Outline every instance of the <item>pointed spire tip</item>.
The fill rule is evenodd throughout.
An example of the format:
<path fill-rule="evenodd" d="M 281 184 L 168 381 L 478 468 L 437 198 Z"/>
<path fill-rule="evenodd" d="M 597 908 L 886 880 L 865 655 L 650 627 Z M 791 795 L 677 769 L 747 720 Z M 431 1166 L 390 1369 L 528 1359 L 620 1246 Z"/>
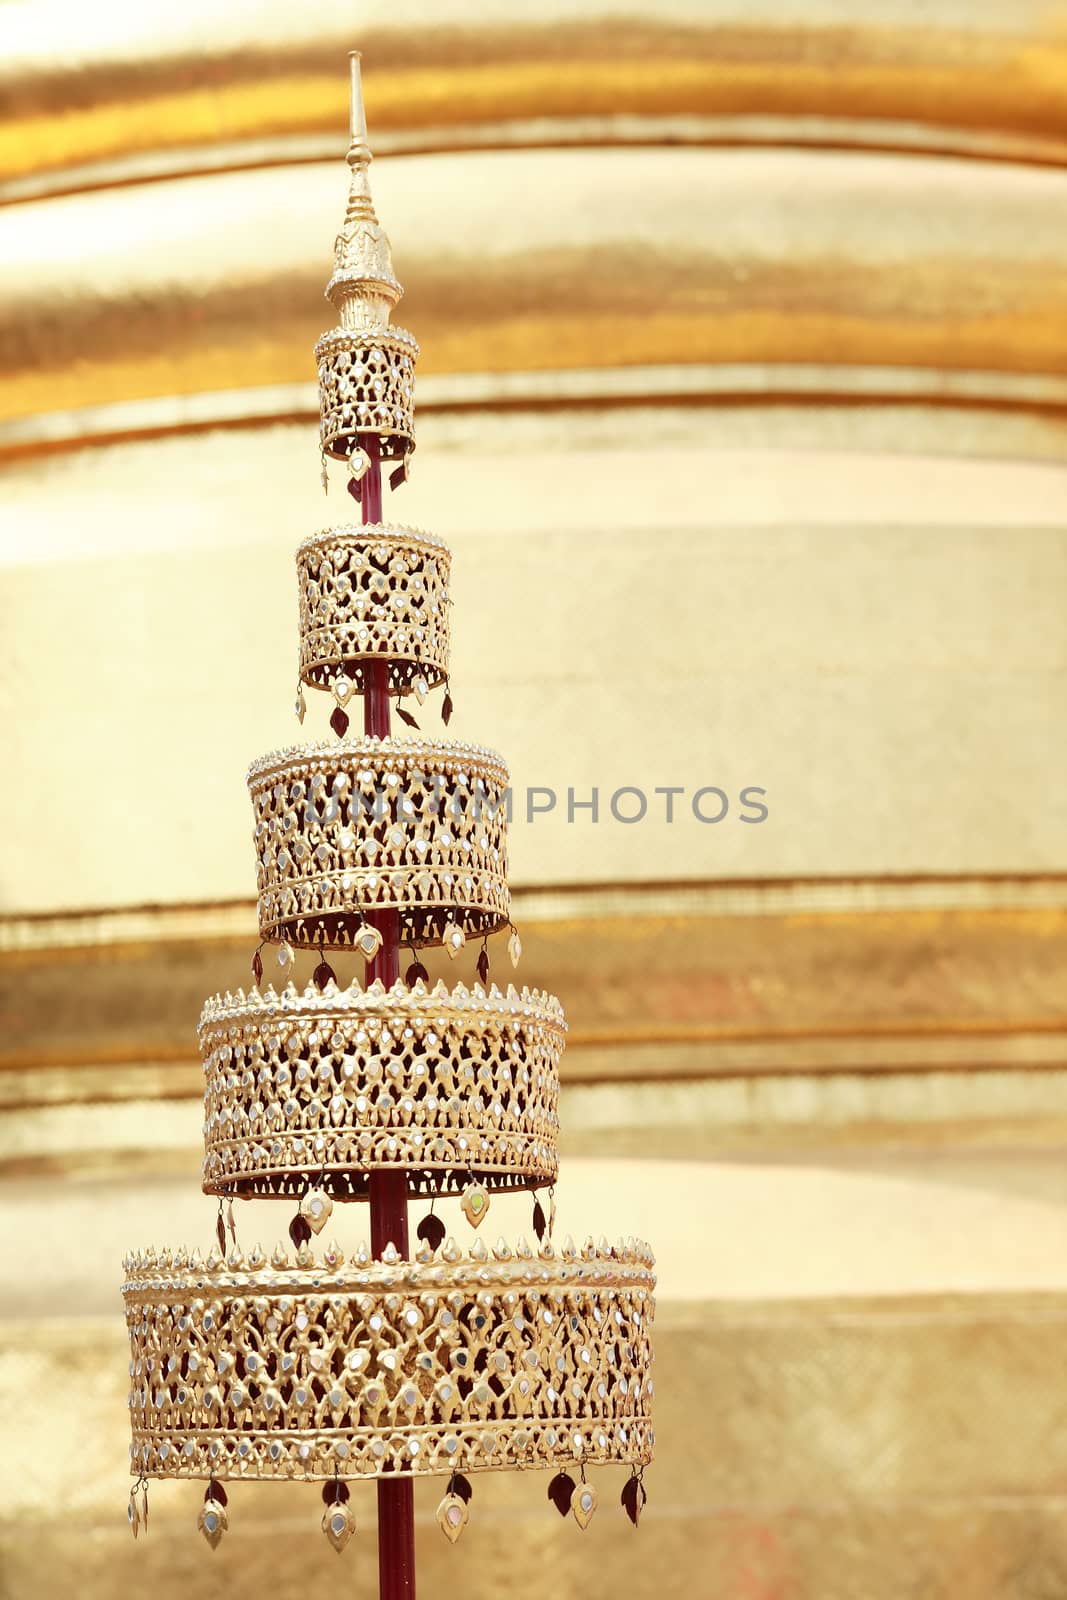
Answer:
<path fill-rule="evenodd" d="M 349 52 L 351 79 L 350 118 L 351 148 L 360 150 L 369 158 L 368 136 L 361 81 L 361 52 L 353 50 Z"/>

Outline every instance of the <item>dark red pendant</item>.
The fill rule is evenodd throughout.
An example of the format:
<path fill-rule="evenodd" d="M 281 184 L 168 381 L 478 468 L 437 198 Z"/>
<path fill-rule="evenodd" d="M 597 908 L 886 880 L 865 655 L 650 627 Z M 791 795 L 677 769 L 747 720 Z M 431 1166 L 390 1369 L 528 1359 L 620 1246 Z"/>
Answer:
<path fill-rule="evenodd" d="M 312 977 L 314 982 L 320 991 L 324 991 L 328 983 L 332 981 L 336 984 L 336 975 L 333 969 L 326 960 L 322 959 L 314 970 Z"/>
<path fill-rule="evenodd" d="M 362 495 L 360 481 L 353 476 L 347 483 L 347 488 L 349 493 L 357 503 L 361 503 Z"/>
<path fill-rule="evenodd" d="M 415 729 L 419 728 L 418 722 L 412 714 L 398 704 L 397 707 L 397 715 L 404 724 Z"/>
<path fill-rule="evenodd" d="M 443 722 L 447 726 L 451 719 L 453 712 L 453 702 L 450 693 L 446 692 L 442 705 L 441 713 Z"/>
<path fill-rule="evenodd" d="M 340 706 L 336 706 L 330 718 L 330 726 L 339 738 L 343 737 L 349 725 L 349 716 Z"/>
<path fill-rule="evenodd" d="M 216 1230 L 216 1234 L 219 1250 L 221 1254 L 225 1255 L 226 1251 L 226 1232 L 224 1220 L 221 1209 L 217 1217 Z"/>
<path fill-rule="evenodd" d="M 307 1220 L 298 1212 L 289 1225 L 289 1236 L 294 1246 L 298 1250 L 311 1239 L 311 1229 Z"/>
<path fill-rule="evenodd" d="M 570 1511 L 572 1497 L 576 1486 L 574 1481 L 568 1473 L 562 1471 L 553 1477 L 548 1487 L 548 1497 L 562 1517 L 566 1517 Z"/>
<path fill-rule="evenodd" d="M 414 987 L 416 983 L 420 981 L 428 985 L 429 981 L 428 971 L 420 961 L 416 960 L 408 968 L 405 973 L 405 981 L 409 987 Z"/>
<path fill-rule="evenodd" d="M 634 1526 L 638 1525 L 639 1518 L 647 1496 L 642 1482 L 637 1477 L 631 1477 L 624 1485 L 620 1498 L 620 1502 Z"/>
<path fill-rule="evenodd" d="M 547 1229 L 547 1224 L 545 1214 L 539 1200 L 535 1204 L 533 1214 L 532 1225 L 539 1242 L 543 1242 Z"/>
<path fill-rule="evenodd" d="M 263 973 L 263 965 L 261 956 L 258 948 L 253 955 L 251 966 L 254 980 L 257 985 L 261 982 Z"/>
<path fill-rule="evenodd" d="M 487 949 L 483 947 L 478 957 L 477 968 L 478 976 L 484 985 L 488 980 L 490 969 L 490 962 Z"/>
<path fill-rule="evenodd" d="M 442 1220 L 434 1214 L 430 1213 L 422 1219 L 417 1228 L 417 1238 L 428 1245 L 432 1251 L 436 1251 L 445 1239 L 447 1229 Z"/>

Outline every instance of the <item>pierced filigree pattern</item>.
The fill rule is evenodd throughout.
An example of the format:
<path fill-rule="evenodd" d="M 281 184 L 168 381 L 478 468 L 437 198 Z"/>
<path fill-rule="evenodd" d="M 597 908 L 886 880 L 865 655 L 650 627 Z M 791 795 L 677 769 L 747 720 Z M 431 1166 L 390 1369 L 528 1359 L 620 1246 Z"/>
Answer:
<path fill-rule="evenodd" d="M 318 533 L 301 544 L 297 554 L 300 618 L 300 677 L 306 684 L 328 688 L 341 672 L 363 692 L 365 663 L 369 657 L 387 660 L 390 692 L 407 692 L 421 678 L 420 694 L 437 686 L 448 677 L 450 603 L 447 590 L 451 557 L 449 547 L 425 534 L 406 529 L 374 525 L 370 527 L 343 526 Z"/>
<path fill-rule="evenodd" d="M 239 993 L 207 1000 L 198 1035 L 205 1074 L 205 1193 L 253 1196 L 303 1193 L 312 1179 L 337 1198 L 365 1198 L 370 1170 L 406 1168 L 410 1189 L 430 1193 L 459 1192 L 473 1177 L 491 1191 L 537 1187 L 554 1182 L 557 1173 L 558 1065 L 565 1039 L 564 1012 L 555 998 L 541 992 L 423 985 L 405 985 L 315 989 Z"/>
<path fill-rule="evenodd" d="M 648 1462 L 652 1454 L 650 1345 L 655 1283 L 648 1246 L 634 1244 L 542 1247 L 537 1259 L 522 1241 L 514 1254 L 502 1241 L 491 1255 L 480 1243 L 465 1257 L 450 1239 L 436 1259 L 425 1249 L 416 1263 L 402 1262 L 390 1248 L 381 1262 L 371 1262 L 362 1247 L 347 1266 L 335 1246 L 318 1263 L 306 1248 L 294 1266 L 281 1246 L 268 1264 L 260 1252 L 207 1260 L 150 1251 L 127 1259 L 124 1294 L 131 1351 L 132 1461 L 146 1476 L 236 1478 L 374 1478 L 386 1473 L 441 1474 L 513 1467 Z"/>
<path fill-rule="evenodd" d="M 325 453 L 337 459 L 347 459 L 359 442 L 360 432 L 379 435 L 382 458 L 402 457 L 414 449 L 414 369 L 419 347 L 413 336 L 401 327 L 383 327 L 353 331 L 340 327 L 324 334 L 315 346 L 320 402 L 320 444 Z"/>
<path fill-rule="evenodd" d="M 351 948 L 366 910 L 393 907 L 399 911 L 403 942 L 426 946 L 442 942 L 446 926 L 459 926 L 466 935 L 491 933 L 507 924 L 510 905 L 506 856 L 507 770 L 500 758 L 485 748 L 456 742 L 365 738 L 334 746 L 303 746 L 265 756 L 251 766 L 248 781 L 254 808 L 260 936 L 306 947 Z"/>

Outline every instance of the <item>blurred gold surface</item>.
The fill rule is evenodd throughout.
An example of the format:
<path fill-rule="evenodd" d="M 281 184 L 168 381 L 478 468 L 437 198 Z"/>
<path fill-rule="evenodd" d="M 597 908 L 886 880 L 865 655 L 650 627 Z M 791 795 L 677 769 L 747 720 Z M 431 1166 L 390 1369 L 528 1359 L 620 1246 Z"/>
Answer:
<path fill-rule="evenodd" d="M 618 785 L 766 786 L 766 825 L 567 824 L 563 815 L 511 829 L 525 980 L 556 989 L 573 1025 L 563 1065 L 561 1212 L 614 1235 L 616 1200 L 661 1250 L 656 1464 L 640 1533 L 632 1535 L 608 1482 L 589 1534 L 556 1522 L 539 1479 L 486 1481 L 459 1549 L 449 1552 L 418 1501 L 420 1590 L 685 1593 L 723 1600 L 897 1600 L 901 1595 L 1048 1600 L 1067 1588 L 1059 1355 L 1067 1306 L 1064 652 L 1067 555 L 1067 10 L 1037 2 L 774 0 L 521 6 L 369 0 L 354 23 L 348 4 L 140 10 L 10 0 L 0 11 L 0 531 L 5 781 L 0 787 L 0 1207 L 4 1277 L 0 1377 L 7 1413 L 0 1597 L 316 1588 L 374 1589 L 372 1502 L 343 1561 L 325 1549 L 313 1496 L 243 1488 L 219 1552 L 203 1550 L 183 1486 L 154 1487 L 150 1536 L 134 1545 L 125 1526 L 126 1385 L 117 1260 L 132 1234 L 206 1239 L 194 1025 L 205 993 L 245 982 L 254 932 L 245 761 L 294 737 L 295 543 L 346 510 L 318 496 L 311 353 L 344 180 L 346 48 L 363 49 L 377 198 L 421 350 L 416 476 L 395 508 L 454 547 L 456 730 L 503 750 L 516 783 L 609 796 Z M 241 1215 L 242 1231 L 280 1232 L 265 1202 Z"/>

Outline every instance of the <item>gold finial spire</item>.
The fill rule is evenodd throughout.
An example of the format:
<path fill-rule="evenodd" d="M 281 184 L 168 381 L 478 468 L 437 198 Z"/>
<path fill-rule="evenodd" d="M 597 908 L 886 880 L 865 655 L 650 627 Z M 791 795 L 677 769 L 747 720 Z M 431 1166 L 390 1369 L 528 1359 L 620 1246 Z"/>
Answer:
<path fill-rule="evenodd" d="M 389 241 L 375 214 L 367 171 L 373 158 L 368 139 L 362 92 L 360 52 L 349 52 L 351 75 L 350 147 L 346 158 L 352 174 L 343 228 L 336 239 L 334 272 L 324 293 L 338 311 L 343 328 L 382 327 L 404 291 L 393 273 Z"/>
<path fill-rule="evenodd" d="M 394 275 L 388 238 L 375 213 L 367 175 L 371 160 L 363 103 L 359 52 L 350 52 L 351 86 L 351 136 L 347 159 L 351 171 L 350 190 L 343 226 L 335 242 L 334 271 L 325 293 L 337 312 L 339 325 L 321 336 L 315 347 L 320 403 L 320 444 L 323 455 L 352 463 L 362 457 L 364 437 L 376 435 L 381 458 L 404 461 L 414 448 L 414 369 L 419 346 L 410 332 L 389 323 L 390 313 L 404 291 Z"/>
<path fill-rule="evenodd" d="M 349 52 L 351 84 L 350 113 L 351 149 L 359 147 L 365 149 L 368 163 L 372 156 L 368 146 L 366 120 L 362 94 L 361 69 L 361 52 L 354 50 Z M 353 159 L 350 152 L 349 160 Z"/>
<path fill-rule="evenodd" d="M 369 144 L 362 92 L 360 51 L 351 51 L 349 55 L 351 73 L 350 144 L 346 160 L 353 173 L 345 224 L 355 219 L 377 222 L 369 187 L 368 170 L 373 157 Z"/>

